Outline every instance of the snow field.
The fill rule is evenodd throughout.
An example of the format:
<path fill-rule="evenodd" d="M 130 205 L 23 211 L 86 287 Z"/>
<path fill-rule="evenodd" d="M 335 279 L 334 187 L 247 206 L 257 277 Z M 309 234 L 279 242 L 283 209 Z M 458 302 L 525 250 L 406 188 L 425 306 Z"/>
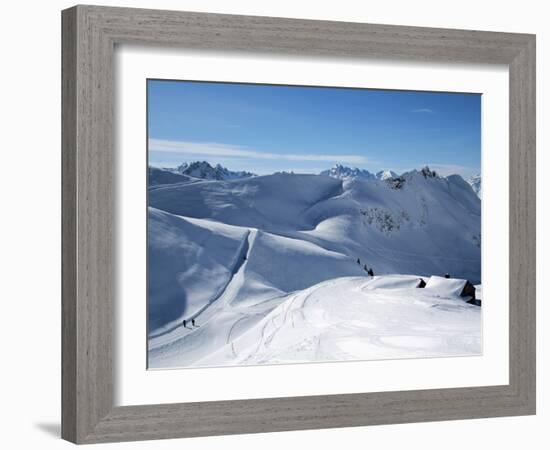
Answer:
<path fill-rule="evenodd" d="M 323 175 L 278 174 L 218 181 L 197 179 L 183 175 L 154 173 L 156 183 L 149 188 L 148 255 L 148 367 L 153 368 L 306 362 L 469 355 L 481 353 L 481 308 L 466 303 L 459 295 L 466 280 L 480 283 L 480 200 L 461 177 L 440 178 L 415 171 L 399 176 L 398 188 L 392 176 L 365 180 L 347 177 L 343 180 Z M 429 283 L 424 290 L 417 287 L 421 277 Z M 365 267 L 374 269 L 375 277 L 366 276 Z M 436 277 L 451 272 L 452 280 Z"/>

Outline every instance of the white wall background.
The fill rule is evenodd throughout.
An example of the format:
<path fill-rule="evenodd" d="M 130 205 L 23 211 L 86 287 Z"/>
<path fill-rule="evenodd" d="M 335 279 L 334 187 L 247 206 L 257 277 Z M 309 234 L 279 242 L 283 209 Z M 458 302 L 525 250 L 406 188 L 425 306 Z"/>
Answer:
<path fill-rule="evenodd" d="M 3 448 L 67 448 L 71 445 L 59 439 L 60 395 L 60 51 L 60 10 L 73 5 L 72 1 L 51 1 L 4 2 L 0 27 L 2 64 L 0 90 L 1 139 L 0 240 L 0 271 L 1 301 L 0 318 L 1 354 L 0 413 L 3 424 L 0 439 Z M 544 193 L 550 185 L 542 176 L 548 168 L 548 156 L 541 151 L 548 145 L 548 133 L 544 126 L 549 123 L 548 63 L 550 35 L 544 2 L 527 0 L 519 2 L 464 0 L 453 2 L 418 0 L 413 2 L 405 0 L 371 2 L 344 0 L 334 2 L 278 0 L 259 1 L 249 0 L 189 0 L 129 1 L 99 1 L 104 5 L 141 7 L 395 24 L 537 33 L 538 218 L 538 299 L 538 416 L 296 432 L 119 444 L 117 448 L 169 449 L 191 446 L 196 450 L 211 448 L 267 449 L 300 447 L 331 449 L 346 446 L 357 448 L 461 449 L 490 447 L 503 449 L 530 448 L 547 448 L 550 398 L 545 377 L 550 355 L 547 349 L 550 334 L 543 327 L 550 319 L 543 300 L 548 293 L 542 282 L 548 268 L 543 256 L 548 249 L 548 238 L 542 230 L 549 228 L 548 206 L 544 204 Z"/>

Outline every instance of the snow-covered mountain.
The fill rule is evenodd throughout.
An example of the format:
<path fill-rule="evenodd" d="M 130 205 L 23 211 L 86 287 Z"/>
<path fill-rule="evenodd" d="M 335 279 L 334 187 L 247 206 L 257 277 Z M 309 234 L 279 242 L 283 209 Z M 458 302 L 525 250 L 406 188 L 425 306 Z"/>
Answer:
<path fill-rule="evenodd" d="M 355 179 L 366 180 L 384 180 L 397 177 L 397 173 L 391 170 L 382 170 L 374 174 L 365 169 L 360 169 L 356 167 L 353 168 L 337 164 L 332 167 L 332 168 L 322 171 L 319 175 L 329 176 L 333 178 L 344 180 L 351 180 Z"/>
<path fill-rule="evenodd" d="M 481 200 L 482 194 L 482 183 L 481 174 L 477 174 L 479 175 L 472 176 L 468 181 L 474 191 L 478 196 Z"/>
<path fill-rule="evenodd" d="M 391 170 L 383 170 L 376 173 L 376 178 L 380 180 L 385 180 L 398 177 L 398 174 L 395 172 Z"/>
<path fill-rule="evenodd" d="M 175 169 L 177 173 L 195 178 L 210 180 L 229 180 L 253 177 L 256 174 L 244 171 L 231 171 L 219 164 L 214 167 L 205 161 L 197 161 L 189 163 L 183 163 Z"/>
<path fill-rule="evenodd" d="M 323 320 L 336 321 L 342 315 L 372 322 L 398 313 L 397 306 L 415 299 L 417 291 L 388 293 L 367 291 L 366 267 L 385 278 L 394 274 L 411 279 L 447 273 L 479 284 L 481 277 L 480 200 L 460 176 L 441 177 L 426 167 L 383 180 L 285 173 L 211 182 L 189 177 L 190 182 L 169 180 L 149 187 L 148 237 L 148 307 L 150 363 L 152 367 L 226 364 L 231 342 L 236 350 L 234 363 L 255 363 L 300 360 L 306 353 L 295 354 L 286 347 L 284 353 L 254 352 L 252 344 L 243 347 L 236 339 L 242 335 L 256 336 L 269 317 L 273 318 L 270 327 L 282 321 L 288 326 L 295 306 L 310 298 L 320 302 L 308 300 L 307 321 L 295 321 L 297 334 L 286 343 L 299 346 L 321 329 L 311 324 L 320 310 L 331 311 Z M 428 320 L 421 311 L 429 311 L 433 320 L 449 321 L 461 311 L 472 311 L 469 305 L 451 298 L 457 309 L 447 307 L 424 309 L 426 305 L 442 305 L 444 294 L 425 291 L 411 306 L 420 322 Z M 435 345 L 432 355 L 470 353 L 474 347 L 462 346 L 443 329 L 441 339 L 449 338 L 455 347 L 445 344 Z M 390 303 L 374 317 L 372 308 L 365 309 L 359 304 L 369 298 L 377 304 Z M 343 354 L 364 356 L 363 352 L 329 350 L 325 347 L 327 361 Z M 474 325 L 466 318 L 480 313 L 466 312 L 455 325 L 462 330 Z M 197 320 L 201 328 L 186 328 L 181 325 L 184 318 Z M 371 353 L 372 358 L 407 354 L 389 352 Z M 326 303 L 333 296 L 340 306 L 333 308 Z M 335 336 L 346 331 L 338 325 Z M 432 336 L 439 336 L 435 323 Z M 248 344 L 256 338 L 243 338 Z M 311 349 L 319 348 L 314 340 Z"/>
<path fill-rule="evenodd" d="M 372 180 L 376 179 L 376 176 L 367 170 L 347 167 L 339 164 L 335 164 L 332 168 L 322 171 L 319 175 L 330 176 L 330 177 L 342 180 L 357 179 L 368 180 Z"/>

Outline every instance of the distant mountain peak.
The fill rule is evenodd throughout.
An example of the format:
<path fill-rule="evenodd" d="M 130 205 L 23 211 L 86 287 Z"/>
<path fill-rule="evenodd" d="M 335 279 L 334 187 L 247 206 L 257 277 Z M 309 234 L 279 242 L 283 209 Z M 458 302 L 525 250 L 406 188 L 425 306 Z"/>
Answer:
<path fill-rule="evenodd" d="M 339 164 L 335 164 L 332 168 L 320 172 L 320 175 L 330 176 L 330 177 L 344 180 L 353 179 L 373 180 L 376 179 L 375 175 L 364 169 L 360 169 L 356 167 L 352 168 Z"/>
<path fill-rule="evenodd" d="M 407 183 L 414 182 L 414 180 L 422 180 L 423 178 L 427 180 L 431 179 L 438 180 L 443 179 L 435 171 L 430 169 L 428 166 L 425 166 L 419 170 L 415 169 L 405 172 L 400 175 L 398 175 L 393 172 L 391 173 L 395 174 L 382 179 L 393 189 L 401 189 Z"/>
<path fill-rule="evenodd" d="M 209 163 L 205 161 L 195 161 L 189 163 L 185 162 L 176 168 L 176 172 L 180 174 L 196 178 L 211 180 L 229 180 L 253 177 L 256 174 L 244 171 L 232 171 L 217 163 L 214 167 Z"/>
<path fill-rule="evenodd" d="M 401 173 L 401 177 L 408 179 L 412 179 L 416 177 L 422 177 L 426 179 L 441 179 L 442 177 L 435 171 L 430 169 L 429 166 L 425 166 L 420 169 L 413 169 L 409 171 Z"/>
<path fill-rule="evenodd" d="M 398 174 L 395 172 L 391 170 L 382 170 L 376 173 L 376 178 L 380 180 L 385 180 L 394 178 L 398 177 Z"/>
<path fill-rule="evenodd" d="M 437 178 L 438 176 L 438 175 L 435 171 L 430 169 L 429 166 L 425 165 L 420 171 L 420 172 L 424 177 L 425 178 Z"/>
<path fill-rule="evenodd" d="M 320 175 L 331 176 L 329 177 L 345 180 L 357 179 L 364 180 L 386 180 L 398 177 L 397 173 L 391 170 L 382 170 L 374 174 L 365 169 L 360 169 L 356 167 L 350 167 L 339 164 L 335 164 L 332 168 L 320 172 Z"/>

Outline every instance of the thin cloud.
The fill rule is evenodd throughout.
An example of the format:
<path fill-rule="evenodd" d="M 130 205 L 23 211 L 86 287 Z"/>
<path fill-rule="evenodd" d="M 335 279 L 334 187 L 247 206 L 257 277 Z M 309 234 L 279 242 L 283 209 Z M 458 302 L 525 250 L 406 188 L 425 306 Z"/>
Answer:
<path fill-rule="evenodd" d="M 352 164 L 364 164 L 370 162 L 369 158 L 359 155 L 337 155 L 315 154 L 303 153 L 305 154 L 289 154 L 264 152 L 235 145 L 211 142 L 195 142 L 175 141 L 156 139 L 149 139 L 149 150 L 155 152 L 164 152 L 181 154 L 186 155 L 200 155 L 212 157 L 227 158 L 227 157 L 238 158 L 273 160 L 308 161 L 315 161 L 338 162 Z"/>
<path fill-rule="evenodd" d="M 424 113 L 431 114 L 435 113 L 435 111 L 429 108 L 420 108 L 418 109 L 414 109 L 410 111 L 413 113 Z"/>

